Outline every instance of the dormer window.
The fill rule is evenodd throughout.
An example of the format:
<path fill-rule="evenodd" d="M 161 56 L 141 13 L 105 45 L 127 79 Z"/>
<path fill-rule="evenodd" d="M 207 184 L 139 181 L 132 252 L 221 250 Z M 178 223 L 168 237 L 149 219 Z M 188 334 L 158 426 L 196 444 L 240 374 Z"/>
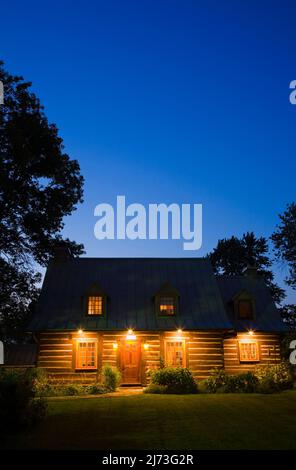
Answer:
<path fill-rule="evenodd" d="M 83 297 L 83 306 L 84 314 L 91 317 L 103 317 L 106 313 L 107 300 L 107 296 L 104 292 L 97 284 L 93 284 L 85 293 Z"/>
<path fill-rule="evenodd" d="M 232 300 L 233 304 L 234 312 L 238 320 L 253 320 L 255 317 L 255 302 L 253 297 L 252 294 L 245 290 L 242 290 L 234 296 Z"/>
<path fill-rule="evenodd" d="M 245 299 L 243 300 L 239 300 L 238 303 L 238 315 L 240 319 L 253 319 L 254 315 L 253 314 L 253 303 L 251 300 Z"/>
<path fill-rule="evenodd" d="M 103 297 L 101 296 L 89 296 L 88 299 L 88 307 L 87 311 L 88 315 L 102 315 L 103 313 Z"/>
<path fill-rule="evenodd" d="M 156 312 L 157 315 L 162 316 L 170 317 L 174 316 L 178 314 L 179 299 L 179 295 L 178 291 L 171 286 L 166 282 L 155 295 L 154 297 Z"/>
<path fill-rule="evenodd" d="M 168 315 L 168 316 L 176 314 L 175 313 L 176 308 L 175 303 L 175 298 L 171 296 L 167 296 L 165 297 L 160 297 L 159 302 L 159 311 L 160 315 Z"/>

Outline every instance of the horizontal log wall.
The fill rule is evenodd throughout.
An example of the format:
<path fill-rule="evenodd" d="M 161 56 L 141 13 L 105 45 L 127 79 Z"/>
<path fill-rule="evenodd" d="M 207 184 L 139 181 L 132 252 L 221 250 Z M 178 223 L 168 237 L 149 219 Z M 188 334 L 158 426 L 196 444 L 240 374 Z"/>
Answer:
<path fill-rule="evenodd" d="M 225 369 L 228 374 L 235 374 L 247 371 L 252 371 L 258 364 L 258 362 L 242 363 L 240 362 L 239 353 L 239 340 L 250 339 L 249 335 L 239 333 L 236 338 L 224 339 L 224 359 Z M 281 361 L 280 350 L 280 340 L 279 335 L 266 333 L 255 333 L 251 338 L 253 340 L 258 340 L 260 364 L 275 364 Z"/>
<path fill-rule="evenodd" d="M 223 331 L 209 331 L 183 332 L 181 336 L 176 337 L 176 332 L 136 332 L 137 339 L 141 341 L 141 380 L 143 384 L 147 383 L 147 371 L 157 369 L 165 360 L 164 344 L 166 339 L 185 339 L 186 365 L 192 372 L 196 379 L 203 379 L 208 377 L 214 368 L 225 368 L 227 373 L 233 374 L 253 369 L 257 363 L 240 363 L 238 345 L 238 340 L 246 338 L 246 335 L 240 334 L 236 337 L 223 340 Z M 38 366 L 47 369 L 53 382 L 68 382 L 91 383 L 100 379 L 99 372 L 102 366 L 107 365 L 120 366 L 120 341 L 126 337 L 126 332 L 112 332 L 84 333 L 85 338 L 95 338 L 98 342 L 98 371 L 75 372 L 76 341 L 80 336 L 75 332 L 45 332 L 40 334 L 39 341 Z M 275 363 L 280 361 L 279 335 L 264 333 L 257 333 L 251 338 L 259 341 L 260 359 L 260 364 Z M 148 349 L 144 349 L 144 344 L 148 344 Z M 116 342 L 119 348 L 113 347 Z"/>

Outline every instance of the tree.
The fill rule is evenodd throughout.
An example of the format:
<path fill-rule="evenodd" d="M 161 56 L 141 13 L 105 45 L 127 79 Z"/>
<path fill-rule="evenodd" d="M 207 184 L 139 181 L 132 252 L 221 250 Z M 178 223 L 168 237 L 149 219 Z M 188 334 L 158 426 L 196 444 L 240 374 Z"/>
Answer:
<path fill-rule="evenodd" d="M 271 269 L 272 263 L 268 255 L 268 243 L 265 237 L 256 238 L 253 232 L 246 232 L 241 239 L 234 236 L 228 239 L 219 240 L 217 246 L 212 252 L 208 254 L 215 274 L 233 276 L 242 274 L 247 265 L 256 266 L 259 275 L 263 277 L 270 290 L 274 300 L 278 303 L 285 297 L 284 290 L 279 287 L 274 281 L 274 275 Z"/>
<path fill-rule="evenodd" d="M 286 280 L 286 283 L 296 290 L 296 203 L 292 202 L 291 204 L 288 204 L 286 209 L 283 214 L 279 216 L 281 223 L 276 228 L 275 232 L 272 234 L 271 239 L 274 245 L 274 252 L 277 260 L 284 262 L 288 266 L 289 274 Z"/>
<path fill-rule="evenodd" d="M 287 304 L 283 306 L 282 306 L 280 310 L 281 311 L 281 315 L 287 325 L 291 328 L 295 330 L 296 328 L 296 305 L 292 304 Z"/>
<path fill-rule="evenodd" d="M 83 253 L 83 246 L 67 239 L 63 240 L 61 233 L 63 226 L 63 217 L 72 213 L 78 203 L 82 202 L 83 190 L 83 178 L 77 161 L 72 159 L 64 152 L 63 142 L 55 125 L 49 123 L 38 98 L 30 91 L 31 83 L 25 82 L 22 77 L 10 75 L 4 68 L 3 62 L 0 62 L 0 79 L 4 85 L 4 104 L 0 106 L 0 277 L 1 281 L 0 306 L 0 331 L 2 338 L 8 335 L 7 331 L 14 331 L 11 327 L 7 328 L 8 324 L 12 325 L 14 317 L 17 324 L 29 314 L 31 300 L 36 300 L 38 276 L 33 268 L 38 263 L 43 266 L 47 264 L 57 243 L 64 242 L 75 256 Z"/>

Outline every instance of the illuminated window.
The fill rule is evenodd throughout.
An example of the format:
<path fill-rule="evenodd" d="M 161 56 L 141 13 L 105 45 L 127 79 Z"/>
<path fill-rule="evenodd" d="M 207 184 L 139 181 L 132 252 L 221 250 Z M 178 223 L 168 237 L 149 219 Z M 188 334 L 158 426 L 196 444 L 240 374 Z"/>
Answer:
<path fill-rule="evenodd" d="M 159 314 L 162 315 L 174 315 L 175 313 L 175 298 L 173 297 L 160 297 L 159 302 Z"/>
<path fill-rule="evenodd" d="M 184 341 L 166 341 L 165 344 L 165 362 L 167 366 L 176 367 L 185 367 L 185 354 Z"/>
<path fill-rule="evenodd" d="M 88 315 L 102 315 L 103 313 L 103 297 L 101 296 L 89 296 L 88 299 L 88 309 L 87 311 Z"/>
<path fill-rule="evenodd" d="M 251 300 L 239 300 L 238 303 L 238 314 L 240 319 L 253 319 L 253 304 Z"/>
<path fill-rule="evenodd" d="M 97 342 L 93 340 L 85 340 L 77 342 L 76 361 L 76 369 L 97 369 Z"/>
<path fill-rule="evenodd" d="M 243 362 L 258 362 L 259 360 L 259 350 L 258 343 L 255 341 L 251 341 L 247 340 L 249 341 L 240 341 L 239 344 L 239 351 L 240 361 Z"/>

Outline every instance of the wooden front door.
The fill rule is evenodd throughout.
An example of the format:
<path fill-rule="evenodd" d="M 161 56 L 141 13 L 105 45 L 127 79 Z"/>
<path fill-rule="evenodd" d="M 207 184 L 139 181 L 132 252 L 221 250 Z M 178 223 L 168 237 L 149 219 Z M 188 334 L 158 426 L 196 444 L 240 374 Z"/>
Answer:
<path fill-rule="evenodd" d="M 140 342 L 136 340 L 132 341 L 124 340 L 121 345 L 121 360 L 122 382 L 124 384 L 135 384 L 140 383 L 140 367 L 141 351 Z"/>

